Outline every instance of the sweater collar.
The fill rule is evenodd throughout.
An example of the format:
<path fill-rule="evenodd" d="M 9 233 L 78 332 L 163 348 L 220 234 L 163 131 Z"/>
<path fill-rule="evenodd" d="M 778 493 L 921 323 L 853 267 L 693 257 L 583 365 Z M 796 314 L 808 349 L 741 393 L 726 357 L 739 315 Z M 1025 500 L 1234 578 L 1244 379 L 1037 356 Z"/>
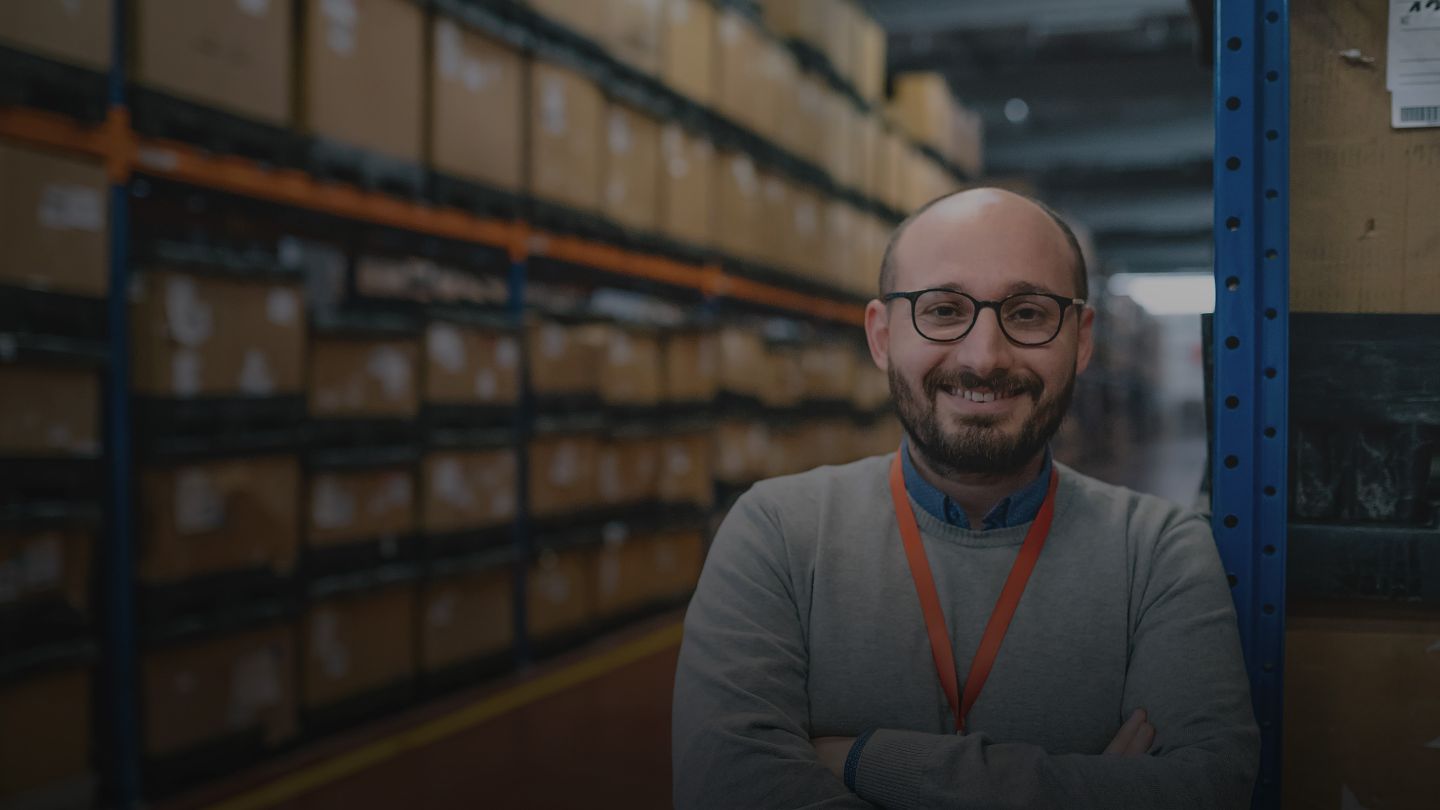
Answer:
<path fill-rule="evenodd" d="M 1053 453 L 1047 444 L 1040 474 L 1028 484 L 997 503 L 984 518 L 982 530 L 989 530 L 1016 527 L 1033 521 L 1037 516 L 1047 494 L 1050 477 L 1053 467 Z M 925 480 L 913 463 L 907 436 L 902 445 L 902 468 L 907 492 L 927 513 L 946 524 L 969 529 L 969 520 L 962 508 L 947 495 Z"/>

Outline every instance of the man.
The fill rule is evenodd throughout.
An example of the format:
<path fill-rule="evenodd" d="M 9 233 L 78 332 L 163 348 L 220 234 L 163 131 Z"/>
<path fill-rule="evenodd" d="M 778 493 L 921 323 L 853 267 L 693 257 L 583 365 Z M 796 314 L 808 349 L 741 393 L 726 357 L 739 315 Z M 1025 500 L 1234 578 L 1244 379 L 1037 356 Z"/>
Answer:
<path fill-rule="evenodd" d="M 1083 257 L 1070 231 L 1048 208 L 1009 192 L 979 188 L 938 199 L 896 229 L 881 274 L 881 297 L 866 308 L 866 329 L 873 359 L 886 373 L 907 440 L 894 454 L 759 483 L 735 504 L 716 537 L 686 619 L 674 696 L 673 735 L 674 799 L 679 808 L 1206 808 L 1247 808 L 1260 748 L 1226 580 L 1206 521 L 1158 499 L 1107 485 L 1053 462 L 1047 448 L 1094 348 Z"/>

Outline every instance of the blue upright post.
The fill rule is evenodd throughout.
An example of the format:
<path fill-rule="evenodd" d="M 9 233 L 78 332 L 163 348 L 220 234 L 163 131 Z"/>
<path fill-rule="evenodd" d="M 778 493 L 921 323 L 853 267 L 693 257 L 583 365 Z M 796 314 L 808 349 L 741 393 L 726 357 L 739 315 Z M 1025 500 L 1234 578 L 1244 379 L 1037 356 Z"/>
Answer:
<path fill-rule="evenodd" d="M 515 658 L 517 667 L 524 667 L 532 661 L 532 652 L 528 632 L 528 608 L 527 579 L 530 562 L 533 555 L 529 518 L 528 465 L 528 451 L 533 409 L 530 389 L 529 354 L 525 339 L 525 302 L 526 266 L 523 259 L 512 258 L 508 282 L 508 308 L 513 329 L 518 341 L 521 373 L 519 402 L 513 419 L 514 449 L 516 464 L 516 505 L 512 536 L 514 552 L 513 578 Z"/>
<path fill-rule="evenodd" d="M 109 358 L 106 372 L 104 429 L 107 466 L 106 525 L 103 550 L 99 553 L 103 615 L 101 685 L 97 692 L 103 732 L 99 737 L 102 743 L 98 758 L 108 805 L 126 810 L 140 806 L 140 736 L 138 716 L 137 639 L 133 598 L 134 552 L 129 364 L 129 179 L 112 178 L 110 201 L 110 259 L 107 313 Z M 112 110 L 125 108 L 125 40 L 126 0 L 114 0 L 112 8 L 115 22 L 108 99 Z"/>
<path fill-rule="evenodd" d="M 1283 663 L 1284 658 L 1288 413 L 1288 3 L 1284 0 L 1219 0 L 1217 4 L 1215 97 L 1215 200 L 1216 306 L 1214 338 L 1215 378 L 1213 513 L 1215 535 L 1231 580 L 1262 744 L 1261 766 L 1254 799 L 1256 808 L 1277 808 L 1280 804 Z"/>

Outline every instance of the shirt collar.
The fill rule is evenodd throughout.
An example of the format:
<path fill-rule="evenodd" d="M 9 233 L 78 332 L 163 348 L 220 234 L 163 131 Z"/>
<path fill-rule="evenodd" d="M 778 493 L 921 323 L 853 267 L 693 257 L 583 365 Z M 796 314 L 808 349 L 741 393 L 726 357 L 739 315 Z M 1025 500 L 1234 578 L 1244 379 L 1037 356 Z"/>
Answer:
<path fill-rule="evenodd" d="M 988 530 L 1018 526 L 1035 520 L 1048 493 L 1048 486 L 1053 467 L 1053 453 L 1047 445 L 1040 474 L 1032 481 L 996 504 L 984 518 L 982 529 Z M 926 512 L 950 525 L 969 528 L 969 520 L 962 508 L 944 493 L 925 480 L 913 463 L 907 438 L 902 444 L 902 467 L 907 492 Z"/>

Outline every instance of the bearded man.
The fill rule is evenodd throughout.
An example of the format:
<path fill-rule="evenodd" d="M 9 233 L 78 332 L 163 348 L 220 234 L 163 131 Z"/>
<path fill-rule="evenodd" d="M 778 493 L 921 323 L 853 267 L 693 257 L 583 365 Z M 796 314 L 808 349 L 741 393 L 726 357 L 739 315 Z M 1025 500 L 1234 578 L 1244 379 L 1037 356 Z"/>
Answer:
<path fill-rule="evenodd" d="M 881 271 L 880 295 L 865 311 L 872 359 L 887 373 L 906 440 L 893 454 L 759 483 L 737 502 L 717 533 L 687 615 L 675 686 L 672 734 L 674 800 L 678 808 L 1247 808 L 1258 764 L 1259 740 L 1225 575 L 1207 521 L 1163 500 L 1099 482 L 1054 461 L 1048 447 L 1093 350 L 1094 311 L 1086 307 L 1086 265 L 1072 232 L 1054 212 L 1033 200 L 993 188 L 945 196 L 920 210 L 895 231 Z"/>

